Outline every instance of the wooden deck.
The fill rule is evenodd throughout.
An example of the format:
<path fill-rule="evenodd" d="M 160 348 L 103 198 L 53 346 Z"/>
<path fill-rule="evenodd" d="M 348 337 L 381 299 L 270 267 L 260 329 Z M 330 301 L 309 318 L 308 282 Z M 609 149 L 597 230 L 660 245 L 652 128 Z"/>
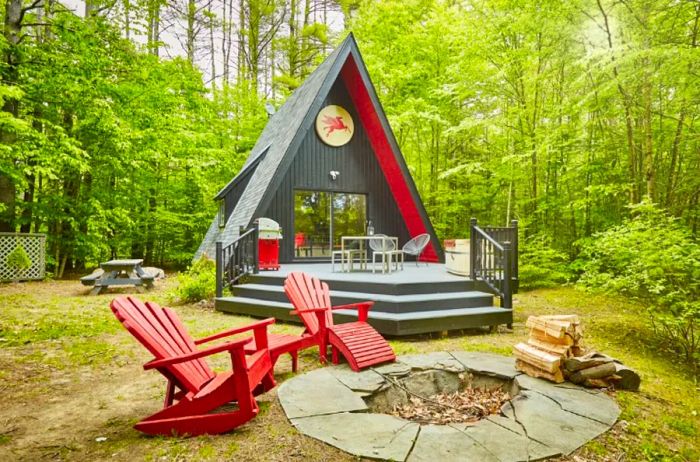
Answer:
<path fill-rule="evenodd" d="M 280 276 L 285 277 L 290 272 L 303 271 L 323 279 L 341 280 L 365 282 L 378 278 L 384 283 L 409 283 L 424 280 L 428 282 L 446 282 L 467 281 L 469 279 L 446 272 L 444 264 L 436 263 L 420 263 L 417 267 L 415 263 L 406 261 L 403 270 L 393 271 L 389 273 L 382 274 L 378 263 L 376 273 L 371 272 L 371 262 L 367 263 L 370 269 L 361 271 L 345 272 L 340 272 L 339 264 L 335 265 L 335 272 L 331 272 L 331 263 L 299 263 L 283 264 L 279 271 L 260 271 L 259 276 Z"/>
<path fill-rule="evenodd" d="M 283 282 L 288 272 L 303 271 L 319 278 L 329 284 L 332 300 L 335 305 L 371 300 L 376 302 L 370 313 L 369 322 L 383 334 L 399 336 L 512 323 L 512 310 L 494 306 L 494 298 L 482 283 L 448 273 L 443 264 L 422 264 L 417 267 L 411 261 L 401 270 L 388 274 L 374 273 L 367 271 L 347 273 L 331 271 L 331 265 L 326 263 L 283 264 L 279 271 L 262 271 L 245 283 L 234 287 L 232 296 L 216 298 L 216 307 L 219 311 L 262 317 L 272 316 L 282 321 L 300 322 L 295 316 L 288 314 L 293 309 L 282 289 Z M 355 319 L 356 315 L 353 311 L 340 310 L 336 314 L 336 322 L 342 322 Z"/>

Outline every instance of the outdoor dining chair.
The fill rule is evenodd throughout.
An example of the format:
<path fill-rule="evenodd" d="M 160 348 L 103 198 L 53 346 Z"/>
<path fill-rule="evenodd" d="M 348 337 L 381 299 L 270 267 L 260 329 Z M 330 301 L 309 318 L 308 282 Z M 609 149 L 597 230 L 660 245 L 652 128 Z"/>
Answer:
<path fill-rule="evenodd" d="M 396 254 L 397 250 L 393 241 L 387 238 L 387 236 L 383 234 L 374 234 L 375 237 L 369 240 L 369 248 L 373 251 L 372 258 L 372 272 L 375 273 L 377 259 L 380 255 L 382 259 L 382 272 L 384 272 L 387 264 L 387 258 L 388 260 L 388 264 L 391 266 L 392 256 Z M 396 267 L 398 270 L 398 261 L 396 261 Z"/>
<path fill-rule="evenodd" d="M 345 266 L 347 263 L 347 271 L 351 272 L 353 269 L 353 264 L 356 257 L 360 261 L 360 270 L 366 265 L 367 257 L 367 252 L 363 249 L 357 248 L 356 245 L 342 250 L 333 250 L 331 254 L 331 271 L 335 273 L 335 267 L 336 257 L 340 257 L 340 262 L 341 272 L 345 272 Z"/>

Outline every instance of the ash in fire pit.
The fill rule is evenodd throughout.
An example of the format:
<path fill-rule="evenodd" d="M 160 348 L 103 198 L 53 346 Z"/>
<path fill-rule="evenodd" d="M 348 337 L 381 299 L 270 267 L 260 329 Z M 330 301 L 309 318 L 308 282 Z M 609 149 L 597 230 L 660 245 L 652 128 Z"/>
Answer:
<path fill-rule="evenodd" d="M 444 424 L 455 423 L 473 423 L 489 415 L 499 413 L 501 406 L 511 398 L 507 393 L 499 389 L 494 390 L 474 388 L 469 387 L 464 390 L 452 394 L 444 393 L 425 398 L 413 396 L 409 398 L 410 403 L 400 406 L 396 406 L 391 414 L 405 419 L 422 423 Z"/>
<path fill-rule="evenodd" d="M 509 401 L 518 392 L 514 381 L 466 373 L 456 373 L 443 370 L 426 370 L 428 371 L 413 372 L 404 378 L 384 377 L 389 386 L 366 399 L 370 411 L 390 414 L 408 420 L 424 424 L 473 423 L 490 415 L 499 413 L 502 405 Z"/>

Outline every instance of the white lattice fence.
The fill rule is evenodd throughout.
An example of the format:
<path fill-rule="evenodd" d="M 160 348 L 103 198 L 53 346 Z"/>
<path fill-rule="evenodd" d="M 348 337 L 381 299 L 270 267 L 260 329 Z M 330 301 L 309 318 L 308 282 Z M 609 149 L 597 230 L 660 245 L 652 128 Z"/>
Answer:
<path fill-rule="evenodd" d="M 45 250 L 46 236 L 42 234 L 18 233 L 0 233 L 0 280 L 4 281 L 13 280 L 37 280 L 44 279 L 45 275 Z M 7 265 L 7 257 L 18 245 L 22 246 L 26 252 L 32 264 L 30 268 L 26 270 L 18 270 L 11 268 Z"/>

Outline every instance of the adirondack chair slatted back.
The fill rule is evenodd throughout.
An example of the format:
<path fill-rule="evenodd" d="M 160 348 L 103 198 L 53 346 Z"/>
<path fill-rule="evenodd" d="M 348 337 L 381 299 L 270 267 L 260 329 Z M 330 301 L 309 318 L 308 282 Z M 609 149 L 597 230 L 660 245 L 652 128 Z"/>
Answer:
<path fill-rule="evenodd" d="M 302 272 L 291 272 L 285 280 L 284 290 L 289 299 L 296 310 L 304 310 L 320 308 L 324 308 L 328 309 L 326 313 L 326 326 L 332 326 L 333 322 L 329 289 L 328 285 L 320 281 L 319 279 Z M 320 327 L 316 313 L 299 313 L 300 316 L 307 330 L 310 334 L 314 335 L 318 332 Z"/>
<path fill-rule="evenodd" d="M 175 312 L 151 302 L 145 304 L 139 299 L 132 297 L 118 297 L 111 302 L 110 306 L 115 315 L 128 331 L 157 359 L 163 359 L 197 351 L 194 342 Z M 216 375 L 204 360 L 198 359 L 166 367 L 177 381 L 189 391 L 195 392 Z"/>

